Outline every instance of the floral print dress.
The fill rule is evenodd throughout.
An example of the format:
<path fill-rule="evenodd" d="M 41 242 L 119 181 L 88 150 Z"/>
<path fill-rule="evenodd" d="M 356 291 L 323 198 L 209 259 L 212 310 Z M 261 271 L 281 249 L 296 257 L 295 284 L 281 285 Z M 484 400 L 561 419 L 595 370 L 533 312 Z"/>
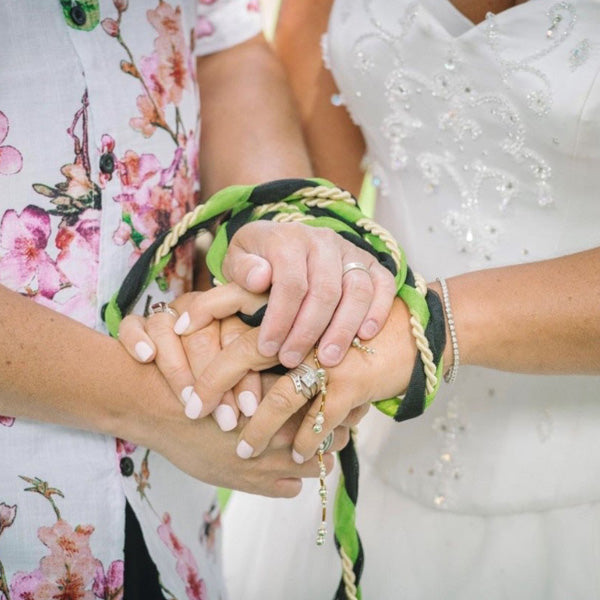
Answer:
<path fill-rule="evenodd" d="M 198 186 L 199 101 L 195 77 L 195 56 L 216 51 L 248 39 L 260 31 L 260 16 L 255 2 L 246 0 L 46 0 L 4 0 L 0 8 L 0 284 L 98 330 L 103 330 L 101 308 L 118 287 L 126 272 L 149 244 L 194 206 Z M 131 504 L 142 528 L 148 550 L 158 569 L 165 598 L 204 600 L 226 598 L 219 565 L 219 516 L 214 488 L 183 474 L 160 455 L 124 441 L 92 433 L 2 416 L 0 420 L 0 600 L 95 600 L 117 600 L 123 597 L 125 500 Z M 182 248 L 160 278 L 149 287 L 140 305 L 173 297 L 191 288 L 191 249 Z"/>

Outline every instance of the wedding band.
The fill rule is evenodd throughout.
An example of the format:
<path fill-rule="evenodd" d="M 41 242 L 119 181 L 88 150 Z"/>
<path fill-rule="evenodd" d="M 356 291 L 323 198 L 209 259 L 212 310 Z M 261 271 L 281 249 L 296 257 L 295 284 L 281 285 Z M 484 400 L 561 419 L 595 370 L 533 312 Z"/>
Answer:
<path fill-rule="evenodd" d="M 332 430 L 324 439 L 321 444 L 320 443 L 319 449 L 321 453 L 325 453 L 326 452 L 332 447 L 334 439 L 334 433 Z"/>
<path fill-rule="evenodd" d="M 370 275 L 370 271 L 368 267 L 362 263 L 358 262 L 351 262 L 344 265 L 342 272 L 342 277 L 349 272 L 353 270 L 361 270 L 365 272 Z"/>
<path fill-rule="evenodd" d="M 148 311 L 148 315 L 151 315 L 159 313 L 165 313 L 169 314 L 177 319 L 179 317 L 178 313 L 171 307 L 170 307 L 168 303 L 162 301 L 154 303 L 149 307 Z"/>
<path fill-rule="evenodd" d="M 314 368 L 302 362 L 301 364 L 287 372 L 287 374 L 291 379 L 294 384 L 296 393 L 301 393 L 307 400 L 311 400 L 318 394 L 320 387 L 320 370 Z"/>

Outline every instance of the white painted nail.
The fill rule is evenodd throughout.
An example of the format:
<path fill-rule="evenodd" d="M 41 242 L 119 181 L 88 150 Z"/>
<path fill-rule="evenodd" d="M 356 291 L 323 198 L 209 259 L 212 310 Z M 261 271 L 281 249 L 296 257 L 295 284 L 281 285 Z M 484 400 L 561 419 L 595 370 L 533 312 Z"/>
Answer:
<path fill-rule="evenodd" d="M 214 411 L 214 415 L 217 422 L 222 431 L 230 431 L 237 426 L 237 419 L 235 413 L 229 405 L 223 404 L 217 407 Z"/>
<path fill-rule="evenodd" d="M 200 398 L 194 390 L 192 386 L 188 386 L 182 390 L 181 397 L 183 403 L 185 407 L 185 413 L 188 418 L 195 420 L 200 416 L 202 409 L 202 402 Z"/>
<path fill-rule="evenodd" d="M 178 318 L 174 326 L 174 331 L 177 335 L 181 335 L 186 331 L 190 324 L 190 314 L 186 311 Z"/>
<path fill-rule="evenodd" d="M 304 457 L 295 450 L 293 450 L 292 453 L 292 457 L 295 463 L 299 464 L 303 464 L 305 460 L 304 461 Z"/>
<path fill-rule="evenodd" d="M 239 457 L 243 459 L 247 459 L 251 457 L 254 451 L 254 450 L 245 440 L 241 440 L 238 445 L 236 449 L 236 453 Z"/>
<path fill-rule="evenodd" d="M 135 343 L 135 352 L 139 359 L 143 362 L 147 362 L 153 354 L 153 350 L 150 345 L 143 341 Z"/>
<path fill-rule="evenodd" d="M 251 417 L 255 413 L 258 406 L 258 402 L 256 397 L 254 393 L 250 391 L 242 391 L 238 396 L 238 404 L 243 414 L 247 417 Z"/>

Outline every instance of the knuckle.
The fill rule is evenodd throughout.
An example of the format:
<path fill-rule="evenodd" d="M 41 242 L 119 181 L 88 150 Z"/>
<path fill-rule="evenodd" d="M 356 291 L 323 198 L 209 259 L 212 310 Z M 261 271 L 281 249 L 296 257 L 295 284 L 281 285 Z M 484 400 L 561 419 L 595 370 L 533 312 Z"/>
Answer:
<path fill-rule="evenodd" d="M 172 381 L 182 381 L 186 376 L 189 370 L 187 364 L 175 363 L 169 363 L 165 364 L 162 364 L 160 369 L 166 379 Z"/>
<path fill-rule="evenodd" d="M 218 341 L 213 332 L 209 330 L 201 330 L 187 337 L 185 341 L 185 346 L 190 354 L 201 355 L 211 352 L 218 348 Z"/>
<path fill-rule="evenodd" d="M 337 305 L 341 297 L 342 293 L 341 285 L 339 281 L 329 279 L 318 283 L 320 284 L 311 288 L 308 294 L 309 298 L 312 299 L 321 304 L 326 304 Z"/>
<path fill-rule="evenodd" d="M 365 273 L 358 273 L 351 271 L 344 277 L 344 291 L 360 301 L 368 301 L 373 297 L 374 287 L 371 278 Z"/>
<path fill-rule="evenodd" d="M 298 395 L 293 392 L 288 392 L 295 395 L 291 396 L 282 390 L 274 388 L 273 387 L 269 394 L 270 404 L 273 411 L 279 414 L 288 415 L 295 413 L 298 408 L 298 399 L 294 397 Z"/>

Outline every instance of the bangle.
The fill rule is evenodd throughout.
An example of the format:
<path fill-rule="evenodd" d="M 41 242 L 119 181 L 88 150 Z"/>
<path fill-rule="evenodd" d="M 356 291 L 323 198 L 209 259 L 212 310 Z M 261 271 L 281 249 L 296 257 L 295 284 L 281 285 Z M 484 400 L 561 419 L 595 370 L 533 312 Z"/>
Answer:
<path fill-rule="evenodd" d="M 460 355 L 456 332 L 454 319 L 451 306 L 448 288 L 444 278 L 437 278 L 437 280 L 440 284 L 442 292 L 443 303 L 449 330 L 453 356 L 453 362 L 446 374 L 444 376 L 444 380 L 448 383 L 455 383 L 460 362 Z"/>

